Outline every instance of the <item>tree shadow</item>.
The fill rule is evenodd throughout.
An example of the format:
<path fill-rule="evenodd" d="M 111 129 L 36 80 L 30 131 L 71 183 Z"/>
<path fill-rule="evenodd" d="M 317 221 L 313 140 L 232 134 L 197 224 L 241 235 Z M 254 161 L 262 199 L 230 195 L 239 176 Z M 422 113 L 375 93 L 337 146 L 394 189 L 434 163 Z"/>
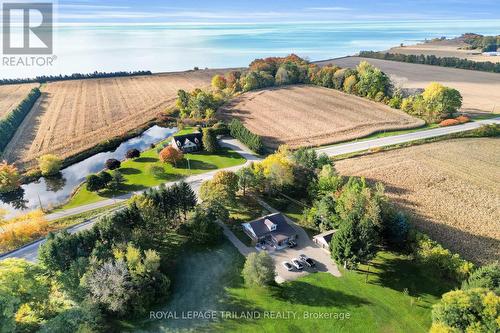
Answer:
<path fill-rule="evenodd" d="M 182 164 L 178 163 L 176 168 L 179 169 L 187 169 L 189 168 L 193 170 L 214 170 L 219 168 L 216 165 L 202 161 L 196 160 L 190 160 L 189 163 L 189 167 L 187 161 L 183 161 Z"/>
<path fill-rule="evenodd" d="M 141 172 L 140 170 L 133 168 L 120 168 L 119 170 L 121 174 L 127 175 L 140 174 Z"/>
<path fill-rule="evenodd" d="M 348 306 L 359 306 L 369 304 L 371 303 L 367 300 L 354 295 L 350 295 L 340 291 L 322 287 L 299 281 L 292 281 L 281 287 L 273 287 L 273 296 L 283 301 L 290 302 L 294 304 L 299 304 L 318 307 L 327 306 L 345 307 Z"/>
<path fill-rule="evenodd" d="M 141 157 L 134 159 L 135 162 L 144 163 L 153 163 L 158 161 L 158 158 L 150 157 Z"/>

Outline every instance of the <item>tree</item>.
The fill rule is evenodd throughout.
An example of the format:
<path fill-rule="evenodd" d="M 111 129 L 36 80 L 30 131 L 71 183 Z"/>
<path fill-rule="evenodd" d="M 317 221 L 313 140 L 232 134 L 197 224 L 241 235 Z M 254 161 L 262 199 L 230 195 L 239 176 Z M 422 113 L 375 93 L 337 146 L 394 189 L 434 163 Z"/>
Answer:
<path fill-rule="evenodd" d="M 160 160 L 164 163 L 168 163 L 172 164 L 176 166 L 178 161 L 182 160 L 184 158 L 184 154 L 179 150 L 175 148 L 172 146 L 167 146 L 167 147 L 160 151 L 159 156 Z"/>
<path fill-rule="evenodd" d="M 120 189 L 121 185 L 125 182 L 125 179 L 121 172 L 117 170 L 114 170 L 111 174 L 111 180 L 108 185 L 108 188 L 115 190 L 116 190 Z"/>
<path fill-rule="evenodd" d="M 197 202 L 197 198 L 195 192 L 194 192 L 189 184 L 183 181 L 182 181 L 176 185 L 178 197 L 180 202 L 179 206 L 180 206 L 186 220 L 187 214 L 188 212 L 196 206 Z"/>
<path fill-rule="evenodd" d="M 479 268 L 472 273 L 467 280 L 462 283 L 462 289 L 467 290 L 475 288 L 485 288 L 494 291 L 498 295 L 500 295 L 500 264 L 497 262 Z"/>
<path fill-rule="evenodd" d="M 57 174 L 60 170 L 62 166 L 62 160 L 58 157 L 54 155 L 50 154 L 48 154 L 40 157 L 38 160 L 39 167 L 41 171 L 43 176 L 49 176 Z"/>
<path fill-rule="evenodd" d="M 500 296 L 486 289 L 476 288 L 468 290 L 455 290 L 444 294 L 440 302 L 433 306 L 432 315 L 433 322 L 430 333 L 449 332 L 498 332 L 499 328 L 500 300 Z"/>
<path fill-rule="evenodd" d="M 458 90 L 444 86 L 436 82 L 432 82 L 427 86 L 422 94 L 426 110 L 425 119 L 426 121 L 433 122 L 450 117 L 459 110 L 462 104 L 462 97 Z"/>
<path fill-rule="evenodd" d="M 254 171 L 258 174 L 262 174 L 266 181 L 266 191 L 270 192 L 282 190 L 285 186 L 293 184 L 294 180 L 294 172 L 293 174 L 294 166 L 290 157 L 290 153 L 286 146 L 281 146 L 276 153 L 272 154 L 265 158 L 262 162 L 254 164 Z"/>
<path fill-rule="evenodd" d="M 14 165 L 10 165 L 5 162 L 0 163 L 0 193 L 6 193 L 11 192 L 19 188 L 20 184 L 20 177 L 19 173 L 17 169 Z"/>
<path fill-rule="evenodd" d="M 238 177 L 238 185 L 239 187 L 243 192 L 244 197 L 246 194 L 247 189 L 254 187 L 256 184 L 256 178 L 254 172 L 253 173 L 252 167 L 245 167 L 240 169 L 235 173 Z"/>
<path fill-rule="evenodd" d="M 211 202 L 218 202 L 224 205 L 233 205 L 235 200 L 236 193 L 238 189 L 238 176 L 234 172 L 228 171 L 218 171 L 211 180 L 206 181 L 201 185 L 200 192 L 200 199 L 204 201 Z"/>
<path fill-rule="evenodd" d="M 120 168 L 121 166 L 121 162 L 119 160 L 115 159 L 108 159 L 105 163 L 106 168 L 110 170 L 114 170 Z"/>
<path fill-rule="evenodd" d="M 220 207 L 218 203 L 209 203 L 207 204 L 198 206 L 195 210 L 194 213 L 190 218 L 188 224 L 191 236 L 194 242 L 205 245 L 213 245 L 218 243 L 222 240 L 223 236 L 222 228 L 216 222 L 219 217 L 216 213 Z M 218 206 L 216 209 L 212 209 L 213 205 Z"/>
<path fill-rule="evenodd" d="M 356 93 L 356 89 L 357 79 L 356 75 L 351 75 L 346 78 L 343 84 L 343 88 L 345 92 L 350 94 L 354 94 Z"/>
<path fill-rule="evenodd" d="M 222 90 L 226 88 L 226 86 L 227 82 L 225 77 L 221 75 L 216 75 L 212 78 L 211 82 L 211 86 L 215 89 L 218 90 Z"/>
<path fill-rule="evenodd" d="M 262 251 L 258 253 L 252 252 L 247 256 L 242 273 L 246 284 L 250 286 L 266 286 L 273 284 L 276 276 L 275 267 L 273 260 L 270 256 L 266 251 Z"/>
<path fill-rule="evenodd" d="M 140 157 L 140 151 L 137 149 L 129 149 L 126 153 L 126 158 L 128 159 L 132 159 Z"/>
<path fill-rule="evenodd" d="M 390 80 L 388 76 L 384 73 L 367 62 L 363 60 L 357 67 L 358 74 L 359 80 L 356 85 L 356 91 L 359 95 L 367 97 L 373 99 L 377 98 L 380 101 L 383 97 L 383 96 L 388 95 L 390 87 Z M 376 96 L 382 96 L 381 98 Z"/>
<path fill-rule="evenodd" d="M 213 153 L 217 151 L 218 145 L 217 140 L 214 129 L 210 128 L 203 128 L 202 133 L 203 133 L 202 140 L 204 149 L 208 152 Z"/>
<path fill-rule="evenodd" d="M 97 175 L 93 174 L 87 176 L 86 181 L 86 189 L 90 192 L 97 192 L 102 189 L 105 188 L 105 184 L 103 183 L 103 179 Z"/>

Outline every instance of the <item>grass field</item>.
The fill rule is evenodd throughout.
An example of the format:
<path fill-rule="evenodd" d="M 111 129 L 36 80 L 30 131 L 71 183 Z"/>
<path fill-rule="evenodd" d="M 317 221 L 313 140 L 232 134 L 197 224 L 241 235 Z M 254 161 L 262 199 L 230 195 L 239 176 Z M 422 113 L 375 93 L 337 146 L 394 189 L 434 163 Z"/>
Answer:
<path fill-rule="evenodd" d="M 360 97 L 349 95 L 333 89 L 304 85 L 300 85 L 249 92 L 237 97 L 219 111 L 219 116 L 226 119 L 233 117 L 240 119 L 253 132 L 263 137 L 264 143 L 271 148 L 275 148 L 281 144 L 286 144 L 293 148 L 301 146 L 316 146 L 354 139 L 369 135 L 377 131 L 390 130 L 398 130 L 418 127 L 424 125 L 423 121 L 412 117 L 398 110 L 393 109 L 380 103 L 376 103 Z"/>
<path fill-rule="evenodd" d="M 20 102 L 28 95 L 31 90 L 39 85 L 38 83 L 28 83 L 25 84 L 0 85 L 0 119 L 10 113 L 13 109 L 17 107 Z"/>
<path fill-rule="evenodd" d="M 431 82 L 438 82 L 459 90 L 463 98 L 462 112 L 485 112 L 500 113 L 500 75 L 496 73 L 489 73 L 485 72 L 435 66 L 366 58 L 354 57 L 346 57 L 317 63 L 321 65 L 330 64 L 335 64 L 341 67 L 353 67 L 359 64 L 359 62 L 365 60 L 379 68 L 387 74 L 391 76 L 396 85 L 406 88 L 424 88 Z"/>
<path fill-rule="evenodd" d="M 228 242 L 214 249 L 186 252 L 178 263 L 174 278 L 173 293 L 169 302 L 155 310 L 162 311 L 177 311 L 179 317 L 183 311 L 216 311 L 217 321 L 180 319 L 166 319 L 162 320 L 148 319 L 138 322 L 123 322 L 122 327 L 129 331 L 140 332 L 175 332 L 179 330 L 209 332 L 370 332 L 427 332 L 431 323 L 430 308 L 443 294 L 454 286 L 434 278 L 434 274 L 424 267 L 420 267 L 406 257 L 384 252 L 380 253 L 370 266 L 362 266 L 360 271 L 352 272 L 343 272 L 341 279 L 325 273 L 317 273 L 274 287 L 269 290 L 245 287 L 240 274 L 243 264 L 243 258 Z M 314 314 L 322 313 L 331 314 L 349 313 L 350 317 L 344 320 L 303 318 L 307 313 Z M 295 314 L 296 318 L 282 319 L 264 318 L 270 314 L 282 314 L 288 311 Z M 240 317 L 236 319 L 221 318 L 221 310 L 237 313 Z M 254 319 L 241 319 L 241 313 L 248 311 L 254 315 Z"/>
<path fill-rule="evenodd" d="M 363 176 L 372 181 L 382 181 L 385 185 L 387 194 L 406 210 L 413 213 L 416 226 L 447 247 L 468 259 L 482 264 L 496 260 L 500 257 L 500 208 L 498 201 L 500 194 L 500 138 L 472 138 L 443 141 L 342 160 L 336 162 L 336 166 L 341 174 Z"/>
<path fill-rule="evenodd" d="M 79 189 L 71 199 L 63 208 L 67 209 L 99 201 L 108 198 L 114 197 L 131 192 L 141 190 L 158 185 L 162 183 L 178 180 L 186 176 L 198 174 L 213 170 L 239 165 L 245 163 L 245 159 L 235 152 L 224 148 L 216 153 L 199 152 L 184 155 L 185 159 L 178 163 L 176 167 L 166 163 L 161 163 L 158 158 L 158 154 L 155 148 L 143 152 L 140 157 L 134 160 L 127 160 L 122 162 L 120 170 L 126 180 L 119 191 L 114 191 L 106 190 L 98 193 L 87 191 L 84 185 Z M 164 167 L 164 173 L 156 177 L 149 172 L 149 168 L 153 165 Z M 187 159 L 189 159 L 189 166 L 187 160 Z"/>
<path fill-rule="evenodd" d="M 45 84 L 42 88 L 42 95 L 4 152 L 4 158 L 11 162 L 16 162 L 25 166 L 32 166 L 37 157 L 51 152 L 65 158 L 80 152 L 108 139 L 125 134 L 128 131 L 134 129 L 156 117 L 161 112 L 174 103 L 178 89 L 188 90 L 209 86 L 211 77 L 220 71 L 212 70 L 193 71 L 143 76 L 63 81 Z"/>

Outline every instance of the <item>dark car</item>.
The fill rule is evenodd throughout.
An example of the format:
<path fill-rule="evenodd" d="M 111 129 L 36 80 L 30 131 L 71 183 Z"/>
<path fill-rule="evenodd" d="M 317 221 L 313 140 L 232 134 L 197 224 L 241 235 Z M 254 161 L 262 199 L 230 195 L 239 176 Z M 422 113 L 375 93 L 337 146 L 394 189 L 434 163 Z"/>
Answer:
<path fill-rule="evenodd" d="M 313 260 L 305 255 L 306 254 L 301 254 L 300 256 L 299 254 L 299 259 L 306 265 L 309 267 L 311 267 L 315 266 L 315 264 L 314 260 Z"/>
<path fill-rule="evenodd" d="M 282 264 L 285 268 L 286 269 L 289 271 L 292 271 L 293 269 L 293 267 L 289 262 L 285 261 L 283 262 L 282 263 Z"/>
<path fill-rule="evenodd" d="M 290 240 L 289 242 L 288 240 L 288 247 L 291 248 L 298 246 L 296 245 L 298 244 L 294 241 Z"/>

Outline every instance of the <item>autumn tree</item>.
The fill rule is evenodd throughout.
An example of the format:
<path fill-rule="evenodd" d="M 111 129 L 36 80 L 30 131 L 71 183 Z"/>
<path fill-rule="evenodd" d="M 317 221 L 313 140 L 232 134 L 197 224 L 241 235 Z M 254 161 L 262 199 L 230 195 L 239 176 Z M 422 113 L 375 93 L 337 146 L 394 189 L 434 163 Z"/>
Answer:
<path fill-rule="evenodd" d="M 228 171 L 218 171 L 211 180 L 206 181 L 201 185 L 200 192 L 200 197 L 203 201 L 212 202 L 218 202 L 224 205 L 230 205 L 234 204 L 236 193 L 238 189 L 238 176 L 234 172 Z"/>
<path fill-rule="evenodd" d="M 62 166 L 62 160 L 58 157 L 52 154 L 42 155 L 38 160 L 39 166 L 43 176 L 49 176 L 57 174 L 60 170 Z"/>
<path fill-rule="evenodd" d="M 164 163 L 168 163 L 172 164 L 176 166 L 178 161 L 180 161 L 184 158 L 184 154 L 179 150 L 173 147 L 173 146 L 169 146 L 165 148 L 159 153 L 159 156 L 160 160 Z"/>
<path fill-rule="evenodd" d="M 218 90 L 222 90 L 226 88 L 227 84 L 227 82 L 225 77 L 221 75 L 216 75 L 212 78 L 211 83 L 211 85 L 214 89 Z"/>
<path fill-rule="evenodd" d="M 17 169 L 14 165 L 10 165 L 5 162 L 0 163 L 0 193 L 6 193 L 11 192 L 19 188 L 20 184 L 20 177 L 19 173 Z"/>
<path fill-rule="evenodd" d="M 286 146 L 281 146 L 276 153 L 272 154 L 265 158 L 262 162 L 254 164 L 254 170 L 257 174 L 261 174 L 264 178 L 266 182 L 265 186 L 267 191 L 269 192 L 282 190 L 285 186 L 293 184 L 294 180 L 294 172 L 293 174 L 294 165 L 291 159 L 290 152 Z"/>
<path fill-rule="evenodd" d="M 423 99 L 425 104 L 426 114 L 425 116 L 429 122 L 435 122 L 441 119 L 450 117 L 459 110 L 462 104 L 462 97 L 459 91 L 452 88 L 446 87 L 439 83 L 433 82 L 427 86 L 422 94 Z"/>

